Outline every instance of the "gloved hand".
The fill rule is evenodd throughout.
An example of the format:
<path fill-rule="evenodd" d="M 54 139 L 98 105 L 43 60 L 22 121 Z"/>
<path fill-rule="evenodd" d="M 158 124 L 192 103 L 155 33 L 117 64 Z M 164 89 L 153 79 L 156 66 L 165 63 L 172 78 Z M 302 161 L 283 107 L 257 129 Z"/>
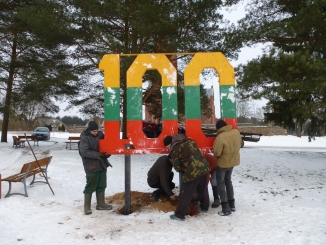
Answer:
<path fill-rule="evenodd" d="M 112 155 L 105 153 L 107 152 L 104 152 L 100 154 L 100 157 L 103 158 L 108 158 Z"/>
<path fill-rule="evenodd" d="M 107 163 L 108 167 L 113 167 L 108 160 Z"/>

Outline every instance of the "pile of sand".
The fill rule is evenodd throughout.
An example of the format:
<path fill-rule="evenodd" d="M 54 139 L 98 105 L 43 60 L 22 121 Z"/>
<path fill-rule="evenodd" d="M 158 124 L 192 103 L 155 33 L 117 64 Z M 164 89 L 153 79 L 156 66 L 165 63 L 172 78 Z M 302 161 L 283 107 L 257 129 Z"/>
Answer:
<path fill-rule="evenodd" d="M 156 202 L 150 197 L 150 193 L 146 193 L 134 191 L 131 191 L 131 212 L 140 212 L 146 209 L 152 209 L 164 212 L 170 212 L 175 210 L 179 204 L 178 196 L 174 202 L 167 196 L 160 196 L 160 201 Z M 125 214 L 125 192 L 121 193 L 118 193 L 112 196 L 106 197 L 107 203 L 112 203 L 121 206 L 121 208 L 119 208 L 117 213 L 121 214 Z M 189 207 L 187 213 L 189 215 L 194 215 L 198 213 L 198 210 L 195 202 L 192 202 Z"/>

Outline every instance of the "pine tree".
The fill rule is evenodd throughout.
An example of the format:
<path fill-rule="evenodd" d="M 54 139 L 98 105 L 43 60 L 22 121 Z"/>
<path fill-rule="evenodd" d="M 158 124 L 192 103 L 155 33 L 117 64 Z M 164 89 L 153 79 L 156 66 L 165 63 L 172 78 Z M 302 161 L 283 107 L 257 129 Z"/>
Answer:
<path fill-rule="evenodd" d="M 75 68 L 70 60 L 66 58 L 69 53 L 67 46 L 63 46 L 62 36 L 58 35 L 58 31 L 54 32 L 56 28 L 50 17 L 47 13 L 52 13 L 56 5 L 46 1 L 14 1 L 0 0 L 0 78 L 0 83 L 5 92 L 5 96 L 3 105 L 0 110 L 3 115 L 1 142 L 7 142 L 7 134 L 10 117 L 14 114 L 16 110 L 22 111 L 25 105 L 29 103 L 36 102 L 40 104 L 48 112 L 56 112 L 60 109 L 54 104 L 53 99 L 62 99 L 65 95 L 72 96 L 77 95 L 78 91 L 78 70 Z"/>
<path fill-rule="evenodd" d="M 318 117 L 326 121 L 326 79 L 326 2 L 322 0 L 309 1 L 305 0 L 271 0 L 262 1 L 250 1 L 248 8 L 250 12 L 239 23 L 239 29 L 233 33 L 247 45 L 270 42 L 271 46 L 262 57 L 253 60 L 247 64 L 239 66 L 237 70 L 238 80 L 238 86 L 242 96 L 257 99 L 264 97 L 269 100 L 268 106 L 270 110 L 265 119 L 274 122 L 278 125 L 291 129 L 296 125 L 297 135 L 300 136 L 303 123 L 310 118 Z"/>

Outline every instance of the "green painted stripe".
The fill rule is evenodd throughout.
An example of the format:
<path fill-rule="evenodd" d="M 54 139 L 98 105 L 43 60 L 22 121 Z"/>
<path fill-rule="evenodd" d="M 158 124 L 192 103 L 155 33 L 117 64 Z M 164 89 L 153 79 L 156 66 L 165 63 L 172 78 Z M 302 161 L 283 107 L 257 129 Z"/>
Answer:
<path fill-rule="evenodd" d="M 110 88 L 110 87 L 104 89 L 104 116 L 105 120 L 111 121 L 120 120 L 120 88 Z"/>
<path fill-rule="evenodd" d="M 131 87 L 127 88 L 127 120 L 142 120 L 142 88 L 140 87 Z"/>
<path fill-rule="evenodd" d="M 177 87 L 173 86 L 163 86 L 162 89 L 162 119 L 165 120 L 177 120 L 178 118 L 177 96 Z"/>
<path fill-rule="evenodd" d="M 236 99 L 235 86 L 233 85 L 223 85 L 225 86 L 220 86 L 220 95 L 221 113 L 221 117 L 224 118 L 236 118 Z"/>
<path fill-rule="evenodd" d="M 201 118 L 200 99 L 200 86 L 185 86 L 185 115 L 186 119 L 199 119 Z"/>

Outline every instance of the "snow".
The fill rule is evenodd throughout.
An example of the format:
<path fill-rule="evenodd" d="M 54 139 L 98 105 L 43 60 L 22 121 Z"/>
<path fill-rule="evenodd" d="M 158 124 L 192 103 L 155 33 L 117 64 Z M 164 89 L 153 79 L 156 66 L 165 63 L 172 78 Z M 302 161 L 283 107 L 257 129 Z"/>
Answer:
<path fill-rule="evenodd" d="M 40 147 L 32 146 L 33 150 L 38 158 L 47 155 L 54 156 L 48 170 L 50 184 L 55 194 L 53 195 L 48 185 L 38 183 L 28 187 L 28 197 L 17 195 L 4 198 L 8 190 L 8 182 L 2 182 L 2 199 L 0 199 L 0 244 L 4 245 L 21 244 L 146 244 L 251 244 L 326 244 L 326 160 L 326 137 L 317 138 L 310 143 L 305 136 L 300 138 L 293 136 L 262 136 L 258 143 L 246 142 L 241 151 L 241 164 L 233 170 L 233 179 L 237 211 L 231 215 L 222 217 L 217 214 L 221 207 L 214 209 L 210 208 L 208 213 L 201 213 L 195 216 L 187 216 L 185 222 L 170 220 L 169 216 L 174 212 L 164 213 L 153 209 L 124 215 L 117 214 L 118 205 L 113 205 L 113 211 L 95 211 L 95 199 L 93 195 L 92 205 L 93 215 L 83 215 L 83 190 L 85 183 L 85 175 L 78 151 L 65 149 L 65 142 L 69 136 L 75 136 L 77 134 L 51 133 L 51 140 L 39 142 Z M 18 135 L 18 132 L 10 132 L 7 143 L 0 143 L 0 172 L 3 178 L 19 172 L 23 164 L 35 159 L 27 144 L 25 148 L 12 148 L 11 135 Z M 147 172 L 159 155 L 131 155 L 131 190 L 150 193 L 154 190 L 147 185 Z M 108 168 L 106 196 L 110 196 L 124 191 L 124 155 L 114 155 L 109 159 L 114 168 Z M 23 191 L 23 184 L 13 183 L 13 191 Z M 212 192 L 209 184 L 209 193 L 212 200 Z M 174 180 L 178 184 L 177 174 Z"/>

